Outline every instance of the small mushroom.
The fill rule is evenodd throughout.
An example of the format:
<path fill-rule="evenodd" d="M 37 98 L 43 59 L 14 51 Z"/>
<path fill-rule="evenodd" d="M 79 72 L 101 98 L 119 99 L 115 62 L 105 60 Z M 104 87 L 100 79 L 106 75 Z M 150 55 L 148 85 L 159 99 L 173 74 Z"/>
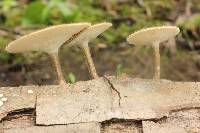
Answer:
<path fill-rule="evenodd" d="M 91 56 L 90 50 L 88 44 L 90 40 L 94 39 L 99 35 L 113 25 L 110 23 L 99 23 L 101 24 L 97 24 L 90 27 L 85 30 L 81 33 L 68 44 L 70 46 L 75 45 L 79 45 L 79 46 L 82 50 L 85 56 L 87 63 L 87 64 L 91 77 L 95 79 L 96 78 L 98 78 L 98 75 L 95 68 L 94 63 Z"/>
<path fill-rule="evenodd" d="M 59 84 L 65 84 L 65 80 L 62 73 L 61 67 L 59 62 L 58 53 L 60 46 L 70 39 L 75 35 L 80 32 L 87 28 L 92 24 L 88 23 L 76 23 L 74 24 L 65 24 L 54 26 L 49 27 L 32 33 L 24 36 L 8 44 L 8 45 L 6 48 L 7 51 L 11 53 L 17 53 L 35 51 L 40 51 L 48 53 L 53 61 L 56 71 L 57 77 L 59 81 Z"/>
<path fill-rule="evenodd" d="M 130 35 L 127 39 L 127 40 L 130 44 L 141 45 L 150 45 L 154 48 L 155 58 L 155 70 L 154 79 L 160 79 L 160 61 L 159 44 L 162 42 L 166 41 L 171 38 L 176 36 L 180 31 L 178 27 L 174 26 L 164 26 L 160 27 L 155 27 L 143 29 L 136 32 Z"/>

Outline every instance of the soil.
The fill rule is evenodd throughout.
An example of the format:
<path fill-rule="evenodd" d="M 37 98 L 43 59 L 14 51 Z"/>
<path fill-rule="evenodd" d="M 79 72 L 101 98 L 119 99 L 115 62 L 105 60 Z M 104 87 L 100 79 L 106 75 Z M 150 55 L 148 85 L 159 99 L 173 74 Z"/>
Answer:
<path fill-rule="evenodd" d="M 99 76 L 108 75 L 116 75 L 117 72 L 121 74 L 117 76 L 126 76 L 146 78 L 148 79 L 153 77 L 154 67 L 153 50 L 150 48 L 138 48 L 131 46 L 127 44 L 122 47 L 113 48 L 111 47 L 99 48 L 98 45 L 91 45 L 91 50 L 95 65 Z M 1 68 L 0 69 L 0 86 L 10 86 L 33 85 L 57 84 L 54 70 L 52 67 L 52 63 L 49 58 L 47 54 L 41 54 L 39 57 L 35 58 L 31 61 L 25 61 L 19 64 L 8 64 L 0 61 Z M 200 81 L 200 57 L 198 53 L 193 51 L 185 50 L 178 50 L 173 56 L 166 51 L 166 49 L 161 48 L 161 78 L 176 81 Z M 60 52 L 60 57 L 62 69 L 65 76 L 70 72 L 74 73 L 76 77 L 76 81 L 80 81 L 89 80 L 90 78 L 83 56 L 79 48 L 62 48 Z M 121 69 L 117 71 L 117 67 L 120 63 Z"/>

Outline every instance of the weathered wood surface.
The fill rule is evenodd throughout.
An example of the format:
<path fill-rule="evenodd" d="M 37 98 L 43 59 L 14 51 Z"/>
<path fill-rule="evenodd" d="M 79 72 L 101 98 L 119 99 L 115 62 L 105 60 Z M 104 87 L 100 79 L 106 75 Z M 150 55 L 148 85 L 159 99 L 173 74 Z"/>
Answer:
<path fill-rule="evenodd" d="M 3 94 L 8 99 L 0 108 L 0 117 L 1 121 L 0 126 L 0 132 L 16 132 L 20 130 L 23 132 L 29 132 L 33 131 L 38 132 L 77 132 L 81 131 L 88 132 L 128 132 L 144 132 L 151 133 L 157 131 L 163 132 L 170 128 L 182 132 L 199 131 L 200 125 L 199 119 L 200 117 L 199 111 L 200 103 L 200 83 L 196 82 L 173 82 L 165 80 L 161 80 L 157 81 L 151 80 L 124 78 L 106 77 L 83 82 L 78 82 L 72 85 L 69 84 L 60 86 L 55 85 L 47 86 L 32 86 L 10 87 L 4 87 L 0 88 L 0 94 Z M 119 123 L 112 123 L 113 119 L 119 120 Z M 197 120 L 186 124 L 184 122 L 189 120 Z M 33 112 L 27 116 L 26 112 L 30 110 Z M 186 111 L 185 115 L 180 115 L 182 110 Z M 28 93 L 29 89 L 33 91 L 33 93 Z M 21 123 L 21 126 L 15 124 L 13 123 Z"/>
<path fill-rule="evenodd" d="M 36 93 L 32 94 L 30 94 L 29 95 L 28 90 L 34 90 L 38 88 L 37 86 L 27 86 L 25 87 L 1 87 L 0 90 L 0 94 L 3 94 L 8 100 L 2 105 L 4 106 L 0 106 L 0 120 L 5 117 L 6 117 L 7 114 L 12 112 L 15 111 L 27 109 L 31 108 L 35 108 L 36 98 Z"/>
<path fill-rule="evenodd" d="M 184 109 L 174 112 L 170 113 L 170 115 L 164 119 L 155 122 L 151 121 L 143 121 L 143 129 L 144 133 L 156 133 L 154 132 L 161 133 L 199 133 L 200 131 L 200 109 Z"/>
<path fill-rule="evenodd" d="M 84 123 L 80 124 L 62 125 L 44 126 L 35 126 L 34 120 L 33 116 L 22 116 L 16 119 L 17 118 L 15 118 L 9 121 L 5 121 L 1 124 L 3 124 L 3 133 L 69 133 L 67 132 L 71 133 L 75 132 L 76 133 L 100 133 L 100 124 L 98 123 Z"/>
<path fill-rule="evenodd" d="M 111 90 L 106 82 L 101 78 L 102 79 L 94 80 L 91 82 L 80 82 L 74 85 L 70 86 L 70 88 L 61 89 L 54 94 L 50 93 L 43 94 L 38 96 L 36 106 L 37 104 L 36 111 L 36 123 L 41 125 L 64 124 L 76 123 L 95 122 L 101 122 L 107 120 L 108 120 L 112 117 L 109 117 L 109 112 L 111 112 L 112 102 L 112 94 Z M 58 89 L 52 88 L 52 92 L 57 90 Z M 45 113 L 48 112 L 48 115 Z"/>

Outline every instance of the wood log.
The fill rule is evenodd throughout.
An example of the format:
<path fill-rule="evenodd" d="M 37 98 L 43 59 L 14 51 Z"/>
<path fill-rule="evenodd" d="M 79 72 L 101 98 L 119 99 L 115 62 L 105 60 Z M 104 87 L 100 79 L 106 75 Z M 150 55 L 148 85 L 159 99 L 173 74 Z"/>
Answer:
<path fill-rule="evenodd" d="M 199 119 L 200 115 L 200 83 L 196 82 L 174 82 L 166 80 L 136 79 L 121 77 L 109 77 L 105 76 L 100 78 L 88 81 L 82 81 L 74 84 L 60 85 L 36 86 L 4 87 L 0 87 L 0 94 L 7 98 L 7 99 L 0 108 L 0 132 L 10 133 L 17 132 L 24 133 L 37 132 L 42 133 L 46 132 L 50 133 L 61 132 L 81 132 L 102 133 L 123 132 L 143 133 L 184 132 L 200 132 L 200 123 Z"/>

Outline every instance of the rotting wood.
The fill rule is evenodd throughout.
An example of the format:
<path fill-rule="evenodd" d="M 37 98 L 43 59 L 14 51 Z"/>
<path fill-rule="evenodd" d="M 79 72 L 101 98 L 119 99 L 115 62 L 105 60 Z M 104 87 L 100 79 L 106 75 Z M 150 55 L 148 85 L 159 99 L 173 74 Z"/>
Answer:
<path fill-rule="evenodd" d="M 27 109 L 34 110 L 36 109 L 36 118 L 32 119 L 34 126 L 30 128 L 27 128 L 26 133 L 29 130 L 34 130 L 39 132 L 39 130 L 44 131 L 48 130 L 57 125 L 62 125 L 61 128 L 64 125 L 68 125 L 88 123 L 104 123 L 109 120 L 116 119 L 121 120 L 131 120 L 132 124 L 124 126 L 119 123 L 112 123 L 107 131 L 111 131 L 114 129 L 118 129 L 126 131 L 126 129 L 134 130 L 135 122 L 143 122 L 143 131 L 149 131 L 149 128 L 163 131 L 159 128 L 165 126 L 168 128 L 172 126 L 172 128 L 182 131 L 182 127 L 190 127 L 183 130 L 190 131 L 195 131 L 200 128 L 198 122 L 195 126 L 195 121 L 200 115 L 200 83 L 196 82 L 173 82 L 165 80 L 159 80 L 155 81 L 153 80 L 137 79 L 125 78 L 107 77 L 105 78 L 99 78 L 94 80 L 78 82 L 72 85 L 69 84 L 65 85 L 35 86 L 7 87 L 1 87 L 0 90 L 8 100 L 4 105 L 0 107 L 0 117 L 1 121 L 0 126 L 0 133 L 2 128 L 5 129 L 5 122 L 20 118 L 21 117 L 10 117 L 13 115 L 20 114 L 24 117 L 23 110 L 25 113 Z M 119 94 L 112 90 L 114 87 L 120 94 L 121 99 L 120 100 L 121 104 L 119 106 Z M 33 90 L 33 93 L 29 94 L 27 90 Z M 183 123 L 189 120 L 189 123 L 185 124 Z M 45 127 L 44 130 L 38 127 Z M 178 125 L 183 125 L 180 129 Z M 14 132 L 11 127 L 9 130 Z M 183 109 L 186 113 L 182 113 Z M 122 121 L 123 124 L 127 122 Z M 52 125 L 50 126 L 44 126 L 46 125 Z M 112 89 L 110 84 L 112 84 Z M 103 125 L 109 124 L 107 123 Z"/>
<path fill-rule="evenodd" d="M 173 82 L 165 80 L 149 80 L 139 79 L 123 78 L 119 78 L 109 77 L 109 79 L 112 83 L 114 88 L 116 89 L 120 92 L 121 98 L 121 104 L 120 108 L 116 109 L 120 112 L 123 112 L 123 114 L 117 116 L 120 118 L 127 119 L 143 120 L 148 119 L 158 119 L 169 115 L 170 112 L 173 111 L 185 108 L 189 108 L 199 107 L 200 105 L 200 83 L 196 82 Z"/>
<path fill-rule="evenodd" d="M 182 127 L 178 127 L 171 124 L 168 124 L 168 123 L 160 125 L 159 123 L 151 122 L 153 121 L 148 122 L 144 121 L 146 122 L 143 122 L 143 133 L 187 133 Z"/>
<path fill-rule="evenodd" d="M 200 109 L 183 109 L 181 110 L 170 113 L 171 114 L 167 117 L 163 119 L 159 120 L 155 122 L 151 121 L 143 121 L 143 128 L 144 133 L 156 133 L 154 132 L 161 133 L 198 133 L 200 132 L 200 120 L 199 122 L 200 114 Z"/>
<path fill-rule="evenodd" d="M 30 94 L 28 94 L 28 90 L 34 90 L 38 88 L 38 86 L 28 86 L 24 87 L 1 87 L 0 90 L 0 94 L 3 94 L 8 100 L 5 102 L 4 102 L 3 106 L 0 107 L 0 120 L 5 117 L 8 116 L 6 115 L 13 112 L 20 111 L 26 109 L 35 108 L 36 98 L 36 93 Z"/>
<path fill-rule="evenodd" d="M 73 85 L 72 85 L 67 89 L 63 89 L 59 90 L 64 92 L 56 94 L 41 95 L 37 97 L 36 116 L 36 123 L 40 125 L 64 124 L 78 123 L 97 122 L 101 122 L 110 119 L 109 112 L 113 112 L 111 110 L 113 105 L 111 105 L 113 100 L 112 99 L 112 93 L 110 88 L 103 78 L 98 78 L 100 79 L 83 82 L 79 82 Z M 52 90 L 56 91 L 56 89 L 52 87 Z M 48 88 L 47 88 L 45 92 L 48 92 Z"/>
<path fill-rule="evenodd" d="M 101 125 L 101 132 L 104 133 L 140 133 L 144 132 L 142 130 L 142 121 L 125 120 L 123 120 L 111 119 L 113 120 L 106 121 L 101 123 L 102 127 Z"/>
<path fill-rule="evenodd" d="M 78 124 L 62 125 L 44 126 L 36 126 L 34 122 L 35 117 L 31 115 L 21 116 L 16 119 L 11 119 L 13 120 L 7 121 L 7 120 L 0 124 L 0 126 L 3 125 L 2 130 L 3 133 L 69 133 L 67 132 L 71 133 L 73 132 L 80 133 L 100 133 L 100 124 L 98 123 L 84 123 Z"/>

